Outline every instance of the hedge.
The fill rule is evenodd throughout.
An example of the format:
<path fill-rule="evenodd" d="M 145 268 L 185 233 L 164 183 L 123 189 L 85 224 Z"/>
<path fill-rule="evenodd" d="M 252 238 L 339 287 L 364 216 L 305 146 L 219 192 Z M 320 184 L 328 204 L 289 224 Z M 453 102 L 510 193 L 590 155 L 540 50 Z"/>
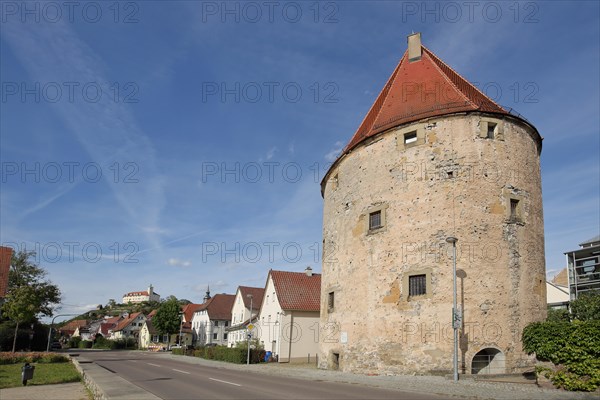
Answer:
<path fill-rule="evenodd" d="M 232 348 L 224 346 L 208 346 L 206 347 L 202 347 L 193 351 L 192 355 L 196 357 L 212 360 L 222 361 L 240 364 L 245 364 L 247 361 L 247 350 L 245 349 L 236 347 Z M 251 349 L 250 354 L 250 363 L 259 363 L 263 361 L 265 356 L 265 350 L 257 350 Z M 182 349 L 173 349 L 173 354 L 182 355 L 183 353 Z"/>
<path fill-rule="evenodd" d="M 35 363 L 33 362 L 42 363 L 62 363 L 70 361 L 68 357 L 64 355 L 56 353 L 36 352 L 30 352 L 26 353 L 20 352 L 0 352 L 0 365 L 23 363 Z"/>
<path fill-rule="evenodd" d="M 549 361 L 556 365 L 555 369 L 540 367 L 536 370 L 552 381 L 556 386 L 569 390 L 594 391 L 600 386 L 600 321 L 550 322 L 539 322 L 531 324 L 523 330 L 523 349 L 529 354 L 535 353 L 537 358 L 542 361 Z"/>

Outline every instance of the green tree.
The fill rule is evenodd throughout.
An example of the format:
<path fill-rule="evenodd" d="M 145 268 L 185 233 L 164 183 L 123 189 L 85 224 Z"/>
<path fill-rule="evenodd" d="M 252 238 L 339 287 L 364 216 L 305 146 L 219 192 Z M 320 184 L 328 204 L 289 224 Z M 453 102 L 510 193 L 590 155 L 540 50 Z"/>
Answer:
<path fill-rule="evenodd" d="M 152 323 L 160 335 L 168 334 L 169 336 L 173 334 L 179 333 L 181 320 L 180 314 L 181 312 L 181 308 L 177 300 L 174 296 L 171 296 L 160 305 L 155 316 L 152 319 Z"/>
<path fill-rule="evenodd" d="M 591 292 L 580 295 L 578 299 L 573 301 L 570 303 L 571 315 L 573 320 L 586 321 L 600 320 L 600 292 Z"/>
<path fill-rule="evenodd" d="M 11 261 L 11 268 L 9 272 L 8 291 L 2 309 L 4 315 L 5 315 L 16 324 L 12 350 L 14 353 L 15 349 L 19 326 L 21 323 L 34 322 L 41 316 L 52 316 L 56 306 L 61 300 L 61 293 L 58 287 L 46 279 L 46 271 L 30 260 L 35 257 L 35 252 L 27 251 L 20 251 L 13 254 Z"/>

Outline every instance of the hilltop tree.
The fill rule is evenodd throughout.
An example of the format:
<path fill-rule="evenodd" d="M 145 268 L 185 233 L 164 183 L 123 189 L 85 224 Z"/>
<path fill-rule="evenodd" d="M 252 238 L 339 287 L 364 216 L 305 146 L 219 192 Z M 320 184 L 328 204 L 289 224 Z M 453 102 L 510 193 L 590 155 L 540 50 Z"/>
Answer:
<path fill-rule="evenodd" d="M 2 307 L 3 314 L 16 323 L 12 352 L 15 351 L 18 328 L 21 323 L 34 322 L 41 316 L 52 316 L 56 306 L 61 300 L 61 293 L 58 287 L 46 279 L 47 272 L 32 261 L 35 256 L 35 252 L 27 251 L 20 251 L 13 254 L 11 260 L 11 268 L 9 272 L 8 290 L 5 302 Z"/>
<path fill-rule="evenodd" d="M 170 343 L 170 335 L 179 333 L 181 320 L 180 314 L 181 308 L 178 301 L 174 296 L 171 296 L 160 305 L 155 316 L 152 319 L 152 323 L 160 335 L 168 334 Z"/>

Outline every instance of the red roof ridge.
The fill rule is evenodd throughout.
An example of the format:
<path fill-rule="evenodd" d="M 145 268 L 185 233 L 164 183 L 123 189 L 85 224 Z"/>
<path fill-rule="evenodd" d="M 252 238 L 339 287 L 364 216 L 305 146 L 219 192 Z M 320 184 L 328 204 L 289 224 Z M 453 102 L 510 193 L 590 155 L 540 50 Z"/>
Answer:
<path fill-rule="evenodd" d="M 472 84 L 458 72 L 449 65 L 442 60 L 430 50 L 422 44 L 421 48 L 422 47 L 435 62 L 434 64 L 438 69 L 440 64 L 447 68 L 452 72 L 459 78 L 467 84 L 473 89 L 474 89 L 483 97 L 488 101 L 489 101 L 502 110 L 503 112 L 508 113 L 504 108 L 484 93 L 476 86 Z M 465 94 L 465 96 L 474 106 L 480 106 L 472 102 Z M 450 83 L 459 90 L 461 90 L 453 83 L 450 79 Z M 444 74 L 444 76 L 448 77 L 447 74 Z M 462 91 L 459 92 L 464 95 Z"/>
<path fill-rule="evenodd" d="M 348 153 L 366 139 L 375 136 L 392 128 L 425 119 L 461 112 L 479 111 L 510 115 L 510 113 L 491 99 L 437 56 L 430 50 L 421 44 L 418 38 L 419 59 L 409 60 L 409 50 L 405 51 L 393 72 L 380 92 L 356 131 L 338 159 Z"/>

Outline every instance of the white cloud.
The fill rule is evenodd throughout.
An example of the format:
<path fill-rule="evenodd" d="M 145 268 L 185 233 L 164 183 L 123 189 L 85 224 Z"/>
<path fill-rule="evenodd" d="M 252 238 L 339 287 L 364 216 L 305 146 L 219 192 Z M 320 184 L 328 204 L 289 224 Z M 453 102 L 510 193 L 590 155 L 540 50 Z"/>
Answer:
<path fill-rule="evenodd" d="M 327 161 L 332 162 L 336 160 L 336 159 L 343 149 L 344 145 L 342 141 L 337 141 L 334 145 L 334 147 L 324 156 Z"/>
<path fill-rule="evenodd" d="M 191 262 L 186 260 L 182 260 L 177 258 L 170 258 L 168 261 L 169 266 L 182 267 L 186 268 L 191 266 Z"/>
<path fill-rule="evenodd" d="M 267 160 L 269 160 L 273 158 L 278 149 L 276 148 L 278 147 L 273 147 L 268 151 L 266 156 Z"/>

